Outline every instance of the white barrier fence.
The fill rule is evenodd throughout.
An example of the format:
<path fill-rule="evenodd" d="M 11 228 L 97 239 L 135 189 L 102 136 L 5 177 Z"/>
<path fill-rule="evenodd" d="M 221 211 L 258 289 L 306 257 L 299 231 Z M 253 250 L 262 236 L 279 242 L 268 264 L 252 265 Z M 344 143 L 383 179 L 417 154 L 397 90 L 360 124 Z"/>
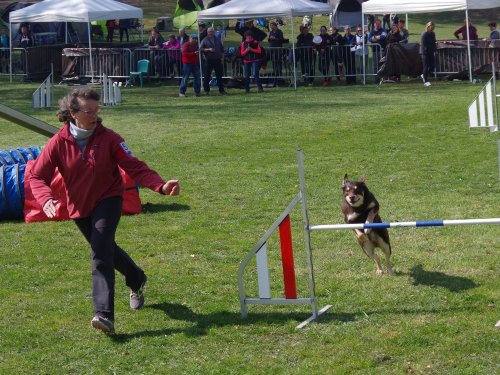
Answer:
<path fill-rule="evenodd" d="M 497 104 L 496 81 L 494 75 L 487 83 L 480 92 L 469 107 L 468 111 L 469 115 L 469 127 L 472 128 L 489 128 L 491 132 L 498 131 L 498 111 Z"/>
<path fill-rule="evenodd" d="M 50 108 L 52 105 L 52 97 L 53 93 L 52 89 L 53 83 L 53 73 L 51 73 L 42 83 L 38 88 L 33 94 L 33 109 L 46 108 Z"/>
<path fill-rule="evenodd" d="M 102 79 L 103 88 L 102 86 L 103 93 L 102 98 L 103 105 L 108 106 L 113 106 L 121 102 L 121 92 L 120 88 L 117 83 L 111 79 L 105 74 L 103 74 Z"/>

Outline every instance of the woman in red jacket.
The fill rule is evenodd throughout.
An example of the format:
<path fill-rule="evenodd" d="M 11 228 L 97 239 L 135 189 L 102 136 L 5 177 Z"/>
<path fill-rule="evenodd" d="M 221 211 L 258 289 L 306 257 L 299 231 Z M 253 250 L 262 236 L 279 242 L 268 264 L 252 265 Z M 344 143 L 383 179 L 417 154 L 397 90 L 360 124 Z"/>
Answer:
<path fill-rule="evenodd" d="M 246 93 L 249 93 L 250 89 L 250 75 L 253 74 L 255 82 L 258 88 L 259 93 L 263 92 L 263 88 L 260 79 L 259 73 L 263 58 L 262 53 L 262 49 L 259 42 L 253 38 L 251 30 L 247 30 L 244 35 L 245 35 L 245 40 L 242 42 L 240 51 L 243 60 L 244 68 L 244 84 Z"/>
<path fill-rule="evenodd" d="M 114 309 L 115 269 L 125 276 L 126 285 L 130 288 L 130 308 L 140 309 L 144 303 L 143 291 L 147 278 L 144 272 L 115 241 L 115 234 L 121 213 L 123 188 L 118 165 L 141 185 L 165 195 L 178 195 L 180 186 L 177 180 L 164 181 L 158 174 L 133 155 L 121 136 L 101 124 L 99 114 L 99 94 L 92 88 L 75 89 L 60 101 L 59 120 L 65 123 L 63 127 L 49 142 L 33 165 L 30 183 L 34 195 L 48 217 L 53 218 L 57 215 L 58 202 L 53 198 L 50 184 L 56 167 L 65 181 L 69 214 L 91 246 L 93 302 L 95 315 L 91 322 L 92 326 L 107 333 L 114 333 Z"/>

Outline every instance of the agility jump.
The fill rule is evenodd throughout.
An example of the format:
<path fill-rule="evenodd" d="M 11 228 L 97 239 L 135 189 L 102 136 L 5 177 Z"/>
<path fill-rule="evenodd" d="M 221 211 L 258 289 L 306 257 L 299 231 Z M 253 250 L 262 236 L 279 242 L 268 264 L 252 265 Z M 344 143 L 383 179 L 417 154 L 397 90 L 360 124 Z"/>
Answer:
<path fill-rule="evenodd" d="M 461 219 L 457 220 L 436 220 L 426 221 L 392 222 L 353 224 L 340 224 L 310 225 L 308 218 L 307 199 L 305 189 L 305 182 L 302 150 L 298 148 L 297 153 L 300 184 L 300 191 L 248 254 L 241 263 L 238 272 L 238 281 L 241 312 L 243 318 L 247 318 L 247 305 L 252 304 L 270 305 L 289 304 L 311 304 L 312 316 L 300 324 L 295 328 L 302 328 L 328 310 L 333 305 L 327 305 L 318 311 L 315 293 L 315 285 L 310 238 L 311 231 L 329 230 L 375 229 L 391 228 L 414 227 L 418 228 L 460 225 L 483 224 L 500 224 L 500 218 Z M 290 226 L 290 212 L 301 201 L 302 215 L 304 227 L 304 238 L 309 280 L 309 297 L 298 298 L 295 285 L 295 275 L 291 233 Z M 271 297 L 270 285 L 267 258 L 267 240 L 277 230 L 279 229 L 282 260 L 285 298 L 275 298 Z M 248 298 L 245 288 L 244 277 L 245 268 L 255 255 L 256 259 L 258 291 L 259 296 L 255 298 Z M 500 325 L 500 321 L 496 324 Z"/>

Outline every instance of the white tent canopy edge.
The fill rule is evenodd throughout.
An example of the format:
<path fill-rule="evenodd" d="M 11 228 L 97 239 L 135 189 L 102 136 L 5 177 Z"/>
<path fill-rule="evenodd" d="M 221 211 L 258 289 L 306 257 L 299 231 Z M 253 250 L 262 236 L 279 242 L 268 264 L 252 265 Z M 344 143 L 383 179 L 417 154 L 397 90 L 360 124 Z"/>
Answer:
<path fill-rule="evenodd" d="M 63 2 L 59 0 L 46 0 L 41 2 L 19 10 L 11 12 L 9 16 L 10 46 L 12 50 L 12 23 L 29 22 L 86 22 L 88 25 L 90 60 L 92 79 L 94 73 L 93 68 L 91 39 L 90 22 L 94 21 L 110 19 L 143 18 L 143 12 L 141 8 L 135 7 L 113 0 L 66 0 Z M 10 80 L 12 83 L 12 52 L 10 55 Z"/>

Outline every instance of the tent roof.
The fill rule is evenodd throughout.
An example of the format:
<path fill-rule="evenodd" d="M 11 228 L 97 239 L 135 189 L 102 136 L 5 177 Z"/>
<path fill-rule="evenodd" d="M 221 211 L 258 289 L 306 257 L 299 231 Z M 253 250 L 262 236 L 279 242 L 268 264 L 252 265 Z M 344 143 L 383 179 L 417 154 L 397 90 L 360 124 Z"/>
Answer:
<path fill-rule="evenodd" d="M 14 23 L 25 22 L 87 22 L 110 19 L 142 18 L 143 14 L 142 9 L 135 7 L 113 0 L 46 0 L 36 4 L 10 13 L 10 22 Z"/>
<path fill-rule="evenodd" d="M 309 0 L 232 0 L 224 4 L 205 10 L 198 12 L 198 20 L 231 19 L 245 18 L 284 17 L 299 16 L 319 14 L 330 14 L 333 10 L 332 5 L 317 2 Z"/>
<path fill-rule="evenodd" d="M 363 13 L 373 14 L 382 13 L 396 13 L 400 14 L 405 13 L 425 13 L 449 11 L 457 11 L 469 9 L 487 9 L 500 7 L 500 0 L 422 0 L 418 1 L 412 0 L 370 0 L 362 4 L 362 9 Z"/>

